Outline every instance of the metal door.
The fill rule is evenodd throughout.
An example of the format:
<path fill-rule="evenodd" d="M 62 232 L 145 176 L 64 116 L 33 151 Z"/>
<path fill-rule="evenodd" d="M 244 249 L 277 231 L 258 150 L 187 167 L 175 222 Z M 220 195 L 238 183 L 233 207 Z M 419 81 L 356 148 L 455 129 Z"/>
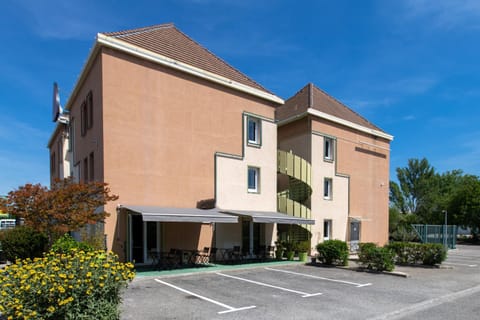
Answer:
<path fill-rule="evenodd" d="M 360 222 L 358 221 L 351 221 L 350 224 L 350 251 L 358 251 L 360 236 Z"/>

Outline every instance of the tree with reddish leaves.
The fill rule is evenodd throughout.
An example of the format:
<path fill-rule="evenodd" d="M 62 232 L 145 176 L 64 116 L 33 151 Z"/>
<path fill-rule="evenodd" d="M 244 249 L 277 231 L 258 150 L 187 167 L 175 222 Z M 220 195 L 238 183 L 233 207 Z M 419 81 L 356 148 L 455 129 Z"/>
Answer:
<path fill-rule="evenodd" d="M 76 231 L 88 224 L 94 224 L 102 221 L 110 215 L 103 210 L 103 206 L 110 201 L 118 200 L 118 196 L 111 194 L 107 183 L 98 182 L 80 183 L 76 183 L 70 178 L 65 179 L 55 180 L 50 189 L 39 184 L 26 184 L 10 192 L 5 199 L 0 199 L 0 210 L 7 212 L 17 218 L 24 218 L 24 224 L 47 234 L 51 243 L 58 237 L 69 231 Z"/>

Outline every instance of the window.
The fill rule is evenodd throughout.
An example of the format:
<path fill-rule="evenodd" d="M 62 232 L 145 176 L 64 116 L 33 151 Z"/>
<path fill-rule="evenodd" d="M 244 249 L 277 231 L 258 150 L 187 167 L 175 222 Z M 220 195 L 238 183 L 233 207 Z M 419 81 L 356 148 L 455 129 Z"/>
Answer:
<path fill-rule="evenodd" d="M 89 91 L 89 92 L 86 99 L 86 106 L 87 104 L 86 111 L 87 111 L 86 124 L 87 129 L 89 129 L 93 127 L 93 98 L 92 91 Z"/>
<path fill-rule="evenodd" d="M 248 133 L 247 131 L 248 137 L 248 144 L 253 145 L 261 145 L 261 124 L 260 119 L 251 117 L 248 117 Z"/>
<path fill-rule="evenodd" d="M 62 140 L 59 140 L 57 143 L 57 147 L 58 163 L 60 164 L 62 163 L 63 153 L 63 145 Z"/>
<path fill-rule="evenodd" d="M 330 240 L 331 238 L 331 233 L 332 221 L 330 220 L 324 220 L 324 240 Z"/>
<path fill-rule="evenodd" d="M 94 175 L 94 155 L 92 151 L 89 156 L 89 181 L 93 182 L 95 178 Z"/>
<path fill-rule="evenodd" d="M 87 129 L 87 106 L 85 102 L 83 102 L 81 106 L 81 134 L 83 137 L 86 133 Z"/>
<path fill-rule="evenodd" d="M 86 98 L 81 105 L 81 135 L 83 136 L 86 134 L 87 130 L 92 128 L 93 126 L 93 98 L 92 91 L 89 91 L 89 92 L 86 97 Z"/>
<path fill-rule="evenodd" d="M 330 178 L 325 178 L 324 181 L 324 199 L 331 199 L 332 197 L 332 179 Z"/>
<path fill-rule="evenodd" d="M 54 151 L 51 155 L 50 160 L 50 174 L 53 176 L 55 174 L 56 162 L 56 156 Z"/>
<path fill-rule="evenodd" d="M 83 181 L 84 183 L 88 182 L 89 175 L 88 174 L 88 158 L 85 158 L 83 162 Z"/>
<path fill-rule="evenodd" d="M 326 137 L 324 139 L 324 159 L 332 161 L 334 158 L 334 139 Z"/>
<path fill-rule="evenodd" d="M 259 183 L 260 169 L 255 167 L 248 167 L 248 192 L 253 193 L 259 193 Z"/>

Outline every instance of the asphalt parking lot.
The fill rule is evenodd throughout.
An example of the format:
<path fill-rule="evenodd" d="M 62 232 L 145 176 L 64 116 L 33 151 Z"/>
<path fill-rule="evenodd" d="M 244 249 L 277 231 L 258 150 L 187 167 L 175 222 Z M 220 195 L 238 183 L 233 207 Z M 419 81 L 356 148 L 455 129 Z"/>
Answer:
<path fill-rule="evenodd" d="M 136 277 L 123 296 L 122 319 L 376 319 L 457 319 L 464 318 L 477 319 L 480 314 L 478 295 L 480 291 L 480 246 L 458 246 L 456 250 L 451 250 L 443 268 L 399 267 L 395 270 L 407 273 L 407 278 L 390 275 L 359 272 L 337 268 L 316 267 L 300 264 L 278 265 L 263 265 L 255 268 L 219 270 L 185 275 Z"/>

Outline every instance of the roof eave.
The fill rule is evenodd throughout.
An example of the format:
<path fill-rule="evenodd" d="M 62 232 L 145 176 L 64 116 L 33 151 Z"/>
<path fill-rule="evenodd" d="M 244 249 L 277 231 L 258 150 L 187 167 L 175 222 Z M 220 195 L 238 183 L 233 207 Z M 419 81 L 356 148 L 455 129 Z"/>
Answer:
<path fill-rule="evenodd" d="M 181 62 L 128 43 L 100 33 L 97 36 L 97 43 L 107 47 L 113 48 L 140 58 L 172 68 L 207 80 L 260 98 L 279 104 L 283 104 L 284 100 L 272 94 L 237 82 L 221 76 Z"/>
<path fill-rule="evenodd" d="M 312 108 L 308 108 L 307 113 L 313 116 L 316 116 L 330 121 L 362 132 L 391 141 L 395 138 L 394 137 L 384 132 L 363 126 L 341 118 L 339 118 Z"/>
<path fill-rule="evenodd" d="M 86 62 L 85 62 L 77 79 L 70 95 L 66 101 L 64 108 L 66 110 L 70 110 L 71 103 L 77 94 L 80 88 L 80 83 L 85 79 L 87 72 L 91 66 L 94 60 L 94 58 L 99 50 L 100 46 L 96 40 L 92 49 L 91 49 Z M 57 131 L 61 124 L 57 122 L 56 126 L 49 139 L 47 145 L 49 148 L 52 141 L 55 136 Z"/>

